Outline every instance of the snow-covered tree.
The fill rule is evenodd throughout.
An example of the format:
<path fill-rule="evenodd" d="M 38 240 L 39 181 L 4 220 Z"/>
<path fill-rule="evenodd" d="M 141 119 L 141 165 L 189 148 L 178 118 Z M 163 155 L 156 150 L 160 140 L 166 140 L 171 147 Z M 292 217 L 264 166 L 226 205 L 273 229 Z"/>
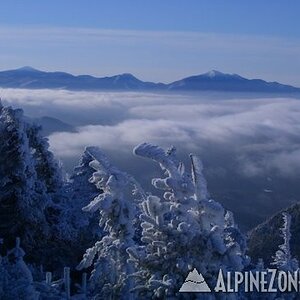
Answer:
<path fill-rule="evenodd" d="M 189 272 L 195 268 L 202 273 L 206 280 L 214 286 L 220 268 L 225 271 L 232 270 L 241 271 L 249 261 L 245 253 L 246 249 L 244 237 L 238 230 L 230 213 L 225 211 L 221 204 L 209 198 L 205 180 L 202 173 L 202 165 L 200 160 L 197 156 L 191 155 L 192 173 L 187 172 L 183 164 L 176 159 L 175 147 L 166 152 L 160 147 L 145 143 L 137 146 L 134 150 L 135 155 L 149 158 L 159 163 L 166 177 L 153 179 L 152 183 L 155 188 L 164 192 L 163 197 L 151 195 L 142 203 L 142 241 L 145 246 L 137 247 L 132 247 L 127 250 L 138 271 L 134 274 L 138 282 L 134 289 L 142 299 L 177 299 L 185 295 L 179 294 L 179 290 Z"/>
<path fill-rule="evenodd" d="M 45 216 L 53 234 L 63 239 L 68 238 L 75 238 L 74 228 L 68 219 L 68 215 L 69 198 L 66 194 L 64 187 L 64 183 L 61 169 L 58 162 L 54 157 L 53 153 L 49 149 L 49 144 L 47 138 L 43 137 L 40 132 L 41 131 L 41 127 L 34 124 L 28 124 L 27 132 L 32 159 L 34 162 L 34 166 L 37 176 L 37 182 L 44 186 L 48 200 L 47 204 L 44 211 Z"/>
<path fill-rule="evenodd" d="M 13 241 L 14 237 L 20 235 L 25 242 L 30 241 L 34 244 L 34 236 L 39 235 L 43 232 L 47 231 L 45 217 L 43 213 L 48 201 L 46 193 L 46 189 L 42 182 L 38 179 L 35 167 L 35 162 L 31 154 L 31 149 L 27 131 L 29 125 L 24 120 L 23 115 L 23 111 L 18 109 L 15 110 L 10 107 L 1 107 L 0 110 L 0 203 L 0 236 L 5 239 L 7 244 L 11 246 Z"/>
<path fill-rule="evenodd" d="M 100 227 L 103 227 L 106 235 L 91 248 L 87 250 L 78 268 L 81 269 L 90 267 L 96 258 L 90 280 L 90 285 L 91 293 L 98 299 L 132 299 L 132 295 L 130 292 L 133 287 L 132 279 L 129 276 L 135 271 L 133 264 L 127 261 L 129 256 L 126 250 L 130 247 L 134 246 L 134 239 L 135 230 L 133 225 L 136 214 L 136 205 L 131 194 L 133 192 L 136 196 L 138 190 L 143 194 L 135 180 L 129 175 L 119 170 L 110 163 L 105 155 L 97 147 L 88 147 L 86 150 L 93 159 L 90 165 L 95 170 L 91 180 L 102 192 L 82 210 L 89 212 L 94 212 L 99 211 L 100 215 Z"/>
<path fill-rule="evenodd" d="M 9 251 L 7 256 L 2 264 L 0 263 L 0 270 L 2 267 L 2 275 L 0 275 L 0 299 L 11 300 L 19 299 L 30 300 L 35 300 L 39 299 L 39 294 L 35 289 L 32 275 L 29 269 L 25 263 L 23 259 L 25 253 L 20 246 L 20 240 L 21 239 L 17 238 L 15 248 Z"/>
<path fill-rule="evenodd" d="M 291 224 L 291 218 L 290 214 L 289 214 L 285 212 L 282 213 L 283 219 L 283 225 L 281 229 L 281 233 L 283 240 L 283 244 L 280 245 L 274 257 L 274 261 L 272 264 L 276 266 L 279 270 L 292 272 L 298 270 L 299 268 L 299 264 L 297 259 L 292 257 L 290 249 L 290 244 L 291 234 L 290 230 Z"/>
<path fill-rule="evenodd" d="M 64 180 L 61 166 L 49 149 L 49 144 L 47 139 L 40 134 L 41 127 L 31 123 L 27 130 L 32 156 L 35 163 L 35 168 L 37 175 L 39 181 L 45 186 L 47 195 L 49 199 L 44 211 L 45 218 L 50 229 L 50 239 L 46 240 L 40 249 L 45 253 L 53 253 L 57 252 L 61 255 L 52 257 L 51 264 L 55 263 L 56 268 L 60 265 L 60 270 L 63 266 L 63 264 L 74 265 L 82 255 L 87 247 L 91 245 L 95 240 L 89 233 L 92 228 L 88 221 L 88 216 L 85 217 L 81 209 L 83 201 L 79 192 L 77 197 L 74 197 L 74 192 L 71 187 L 75 186 Z M 84 186 L 77 186 L 81 190 Z M 90 185 L 87 180 L 86 185 Z"/>
<path fill-rule="evenodd" d="M 0 237 L 4 238 L 6 247 L 10 249 L 13 245 L 15 237 L 20 236 L 30 261 L 38 264 L 42 263 L 51 264 L 56 260 L 71 257 L 67 252 L 71 240 L 76 238 L 77 233 L 73 224 L 70 220 L 72 216 L 69 214 L 70 200 L 66 193 L 59 166 L 49 148 L 47 140 L 40 135 L 39 127 L 28 122 L 24 117 L 23 110 L 0 106 Z M 51 263 L 45 255 L 50 252 L 59 254 L 52 257 Z"/>
<path fill-rule="evenodd" d="M 70 178 L 70 182 L 68 185 L 68 192 L 70 196 L 72 204 L 73 217 L 76 223 L 75 225 L 78 231 L 82 231 L 83 238 L 86 238 L 93 241 L 97 240 L 102 234 L 102 232 L 99 226 L 99 219 L 98 214 L 86 212 L 82 211 L 82 208 L 86 206 L 90 203 L 91 199 L 93 199 L 102 191 L 97 188 L 95 184 L 90 181 L 95 171 L 89 164 L 95 159 L 93 157 L 88 151 L 86 148 L 80 160 L 79 165 L 74 168 L 74 172 Z"/>
<path fill-rule="evenodd" d="M 40 180 L 44 181 L 48 193 L 54 193 L 62 187 L 63 181 L 62 172 L 58 162 L 54 157 L 53 153 L 49 150 L 49 146 L 48 139 L 41 135 L 41 127 L 35 124 L 31 124 L 28 127 L 27 132 L 31 149 L 33 148 L 32 155 L 36 162 L 35 167 L 38 176 Z"/>

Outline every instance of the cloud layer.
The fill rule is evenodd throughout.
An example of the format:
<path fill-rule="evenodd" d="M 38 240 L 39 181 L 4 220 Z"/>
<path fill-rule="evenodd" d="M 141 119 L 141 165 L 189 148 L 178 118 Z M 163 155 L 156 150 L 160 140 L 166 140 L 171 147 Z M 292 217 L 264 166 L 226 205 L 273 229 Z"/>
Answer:
<path fill-rule="evenodd" d="M 51 148 L 67 165 L 70 161 L 74 163 L 87 145 L 101 146 L 122 168 L 127 169 L 142 180 L 149 180 L 148 173 L 154 174 L 157 170 L 132 155 L 132 148 L 139 143 L 146 141 L 164 146 L 175 145 L 183 159 L 190 151 L 202 156 L 211 191 L 230 208 L 238 212 L 245 227 L 255 224 L 271 212 L 286 206 L 296 200 L 300 191 L 297 183 L 300 178 L 300 103 L 298 99 L 286 98 L 244 98 L 235 96 L 203 94 L 193 95 L 137 93 L 81 92 L 42 90 L 18 90 L 8 89 L 0 91 L 4 102 L 25 108 L 26 114 L 38 117 L 46 115 L 58 118 L 77 127 L 78 133 L 64 132 L 56 132 L 49 137 Z M 256 205 L 266 208 L 265 210 L 255 209 Z"/>
<path fill-rule="evenodd" d="M 2 96 L 7 102 L 23 107 L 28 114 L 36 116 L 49 115 L 78 126 L 78 133 L 57 133 L 50 136 L 51 148 L 62 158 L 78 155 L 86 145 L 97 145 L 111 151 L 130 151 L 136 144 L 147 141 L 165 146 L 174 144 L 186 151 L 202 152 L 209 147 L 230 149 L 236 154 L 241 170 L 250 176 L 254 176 L 268 170 L 275 170 L 286 175 L 297 173 L 300 166 L 300 159 L 297 154 L 300 150 L 299 138 L 300 126 L 300 100 L 285 98 L 236 99 L 232 98 L 223 100 L 218 97 L 212 97 L 207 94 L 193 95 L 161 94 L 142 93 L 76 92 L 60 90 L 20 90 L 8 89 L 2 91 Z"/>

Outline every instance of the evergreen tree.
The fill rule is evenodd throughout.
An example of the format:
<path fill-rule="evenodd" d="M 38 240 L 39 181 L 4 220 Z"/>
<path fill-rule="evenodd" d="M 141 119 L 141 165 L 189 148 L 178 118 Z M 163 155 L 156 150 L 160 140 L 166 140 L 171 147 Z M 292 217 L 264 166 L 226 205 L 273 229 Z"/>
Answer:
<path fill-rule="evenodd" d="M 165 174 L 165 178 L 156 178 L 151 181 L 155 188 L 164 192 L 163 197 L 151 195 L 142 203 L 142 240 L 144 246 L 132 247 L 127 250 L 138 271 L 135 275 L 137 279 L 137 283 L 134 289 L 142 299 L 177 299 L 185 296 L 178 293 L 188 273 L 195 268 L 202 273 L 206 280 L 214 287 L 219 269 L 241 271 L 248 263 L 248 259 L 245 254 L 245 242 L 242 234 L 236 234 L 238 230 L 231 215 L 227 214 L 221 205 L 208 197 L 206 182 L 202 174 L 202 164 L 196 156 L 191 155 L 192 169 L 192 174 L 186 172 L 183 164 L 176 159 L 174 147 L 166 152 L 160 148 L 146 143 L 138 146 L 133 150 L 135 154 L 144 157 L 149 158 L 159 163 Z"/>
<path fill-rule="evenodd" d="M 86 148 L 80 160 L 79 165 L 74 168 L 74 172 L 70 178 L 70 182 L 68 186 L 68 192 L 70 196 L 72 204 L 73 216 L 75 220 L 76 224 L 76 228 L 82 233 L 83 237 L 93 241 L 97 240 L 102 235 L 102 231 L 99 225 L 99 216 L 95 213 L 86 212 L 82 211 L 82 208 L 88 205 L 90 201 L 96 197 L 101 191 L 96 186 L 94 183 L 90 182 L 95 171 L 90 165 L 90 164 L 94 159 L 92 155 L 91 155 Z"/>
<path fill-rule="evenodd" d="M 36 264 L 43 263 L 50 267 L 60 265 L 64 259 L 66 264 L 72 256 L 68 253 L 75 244 L 70 245 L 72 240 L 76 240 L 77 234 L 76 229 L 72 221 L 72 215 L 69 210 L 71 201 L 66 191 L 59 166 L 49 148 L 47 140 L 40 135 L 39 127 L 29 123 L 24 119 L 23 110 L 0 106 L 0 113 L 0 229 L 0 237 L 5 239 L 5 246 L 9 248 L 13 247 L 15 236 L 21 236 L 24 248 L 28 254 L 28 259 Z M 51 261 L 46 256 L 51 254 Z M 58 255 L 53 255 L 54 251 Z"/>
<path fill-rule="evenodd" d="M 34 124 L 30 124 L 27 130 L 31 151 L 32 158 L 35 164 L 35 170 L 37 174 L 38 181 L 45 187 L 48 200 L 44 210 L 44 214 L 49 228 L 50 234 L 47 239 L 42 239 L 41 243 L 36 255 L 43 257 L 43 253 L 51 256 L 51 260 L 42 260 L 41 262 L 53 271 L 53 267 L 57 268 L 56 271 L 60 271 L 65 264 L 74 266 L 86 248 L 87 242 L 82 239 L 83 234 L 82 229 L 78 224 L 82 218 L 77 218 L 81 210 L 78 205 L 74 205 L 71 192 L 68 185 L 64 180 L 61 167 L 59 163 L 55 158 L 53 154 L 49 149 L 49 144 L 47 139 L 41 135 L 41 127 Z M 59 253 L 59 255 L 53 255 L 53 253 Z M 86 228 L 86 224 L 82 227 Z"/>
<path fill-rule="evenodd" d="M 132 263 L 127 262 L 129 256 L 125 250 L 134 245 L 134 239 L 135 230 L 133 226 L 133 221 L 136 214 L 136 206 L 131 197 L 132 185 L 135 186 L 134 190 L 139 187 L 131 176 L 125 173 L 120 171 L 115 167 L 111 165 L 107 158 L 98 148 L 88 146 L 87 151 L 94 159 L 89 165 L 95 169 L 92 180 L 99 190 L 103 191 L 89 204 L 83 210 L 93 212 L 100 211 L 100 226 L 103 226 L 106 233 L 104 237 L 91 248 L 87 250 L 78 268 L 80 269 L 90 267 L 97 256 L 91 276 L 90 281 L 90 286 L 92 294 L 98 299 L 133 299 L 130 291 L 133 287 L 132 279 L 129 277 L 134 271 L 134 267 Z"/>
<path fill-rule="evenodd" d="M 41 127 L 34 124 L 29 124 L 27 130 L 27 132 L 32 158 L 39 183 L 44 186 L 48 199 L 44 212 L 46 218 L 48 223 L 51 228 L 52 234 L 64 238 L 70 237 L 72 234 L 72 230 L 70 233 L 70 226 L 66 226 L 66 221 L 65 213 L 68 209 L 68 198 L 64 190 L 62 174 L 58 163 L 54 157 L 53 153 L 49 151 L 49 147 L 48 140 L 40 134 Z"/>
<path fill-rule="evenodd" d="M 2 266 L 2 274 L 0 278 L 0 296 L 2 291 L 2 295 L 1 299 L 10 300 L 20 299 L 29 300 L 39 300 L 39 295 L 34 286 L 33 279 L 31 272 L 25 263 L 23 259 L 25 253 L 20 246 L 20 240 L 21 239 L 17 238 L 15 248 L 9 251 L 7 256 L 3 264 L 0 263 L 0 270 Z"/>
<path fill-rule="evenodd" d="M 299 264 L 297 259 L 292 257 L 290 249 L 290 243 L 291 235 L 290 231 L 291 223 L 291 215 L 285 212 L 281 215 L 283 215 L 283 225 L 281 229 L 281 233 L 283 240 L 283 244 L 280 245 L 278 250 L 277 250 L 274 258 L 274 262 L 272 264 L 276 266 L 279 270 L 292 272 L 298 270 L 299 268 Z"/>
<path fill-rule="evenodd" d="M 54 157 L 53 153 L 49 150 L 49 146 L 48 139 L 41 135 L 41 127 L 35 124 L 30 124 L 27 129 L 27 132 L 29 140 L 29 145 L 33 151 L 32 155 L 35 160 L 35 167 L 38 177 L 44 182 L 47 189 L 47 193 L 56 193 L 63 185 L 63 181 L 62 172 L 58 162 Z"/>
<path fill-rule="evenodd" d="M 0 206 L 0 236 L 5 239 L 7 245 L 11 247 L 15 236 L 21 236 L 25 243 L 34 244 L 35 236 L 40 235 L 42 231 L 46 233 L 48 229 L 43 211 L 48 203 L 49 198 L 47 197 L 45 185 L 38 179 L 37 173 L 35 167 L 35 162 L 31 154 L 30 142 L 27 133 L 29 125 L 24 120 L 22 110 L 14 110 L 9 107 L 5 108 L 1 106 L 0 111 Z"/>

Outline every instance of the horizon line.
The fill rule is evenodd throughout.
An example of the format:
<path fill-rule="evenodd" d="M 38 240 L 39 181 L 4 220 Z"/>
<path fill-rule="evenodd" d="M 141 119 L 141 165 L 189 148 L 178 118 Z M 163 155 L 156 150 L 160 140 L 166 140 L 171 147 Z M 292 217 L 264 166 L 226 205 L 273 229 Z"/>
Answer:
<path fill-rule="evenodd" d="M 138 79 L 140 78 L 136 76 L 133 73 L 127 72 L 110 75 L 99 76 L 90 74 L 82 73 L 76 74 L 72 72 L 59 70 L 53 70 L 55 71 L 41 69 L 33 67 L 29 65 L 26 65 L 21 67 L 8 69 L 0 70 L 0 73 L 4 72 L 13 71 L 20 71 L 28 69 L 28 71 L 36 72 L 49 73 L 63 73 L 71 75 L 75 77 L 86 76 L 90 76 L 97 79 L 111 78 L 112 77 L 128 75 L 132 76 L 136 79 L 143 82 L 168 85 L 173 83 L 177 81 L 183 80 L 191 77 L 195 77 L 199 76 L 206 75 L 210 77 L 209 73 L 219 73 L 223 75 L 236 76 L 238 76 L 244 79 L 249 80 L 262 80 L 268 83 L 277 83 L 283 85 L 285 85 L 300 89 L 300 87 L 296 86 L 292 84 L 281 83 L 280 81 L 270 81 L 260 78 L 262 77 L 249 78 L 245 76 L 241 75 L 237 73 L 229 73 L 213 69 L 203 73 L 199 73 L 188 75 L 179 79 L 170 82 L 166 82 L 145 80 Z"/>

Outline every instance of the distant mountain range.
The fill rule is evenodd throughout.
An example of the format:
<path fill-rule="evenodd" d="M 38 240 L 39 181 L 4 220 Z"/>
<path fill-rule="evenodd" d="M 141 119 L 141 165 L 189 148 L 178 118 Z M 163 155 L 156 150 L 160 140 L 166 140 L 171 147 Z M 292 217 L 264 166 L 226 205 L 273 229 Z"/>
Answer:
<path fill-rule="evenodd" d="M 171 91 L 195 91 L 246 92 L 269 93 L 282 93 L 280 94 L 293 93 L 300 94 L 300 89 L 289 85 L 281 84 L 277 82 L 269 82 L 259 79 L 248 79 L 235 74 L 227 74 L 214 70 L 204 74 L 189 77 L 167 84 L 161 83 L 145 82 L 140 80 L 131 74 L 126 73 L 109 77 L 103 77 L 99 78 L 88 75 L 83 75 L 75 76 L 71 74 L 63 72 L 47 72 L 38 70 L 31 67 L 24 67 L 14 70 L 0 71 L 0 87 L 4 88 L 49 89 L 86 90 L 129 90 L 133 91 L 137 90 L 154 91 L 152 90 Z"/>

